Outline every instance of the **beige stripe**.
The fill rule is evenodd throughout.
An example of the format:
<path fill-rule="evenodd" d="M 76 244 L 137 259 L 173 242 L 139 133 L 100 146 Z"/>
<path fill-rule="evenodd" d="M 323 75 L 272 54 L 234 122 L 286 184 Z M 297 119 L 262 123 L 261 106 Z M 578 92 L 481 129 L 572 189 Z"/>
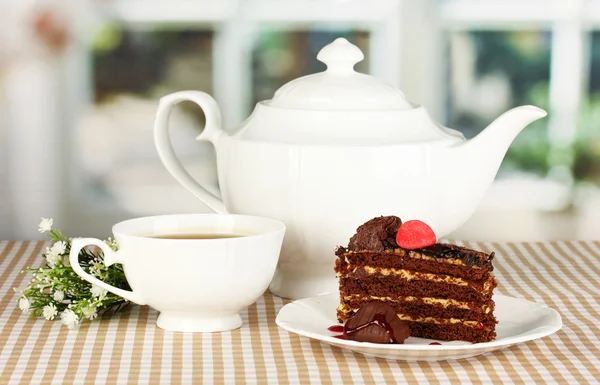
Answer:
<path fill-rule="evenodd" d="M 549 245 L 553 249 L 558 250 L 561 255 L 561 259 L 565 258 L 572 266 L 567 266 L 556 258 L 550 250 L 544 245 L 538 242 L 536 246 L 541 249 L 546 249 L 550 253 L 551 259 L 556 263 L 552 264 L 563 271 L 567 270 L 569 274 L 574 275 L 571 269 L 575 269 L 577 273 L 581 274 L 585 280 L 580 287 L 584 291 L 592 295 L 596 295 L 597 291 L 594 286 L 597 282 L 600 272 L 595 272 L 596 268 L 591 266 L 586 261 L 590 259 L 571 244 L 564 242 L 560 243 L 554 242 Z M 594 273 L 589 272 L 594 271 Z"/>
<path fill-rule="evenodd" d="M 35 341 L 34 346 L 30 353 L 25 369 L 23 371 L 21 380 L 29 378 L 33 375 L 36 370 L 36 368 L 40 362 L 40 357 L 46 346 L 53 324 L 51 321 L 41 320 L 37 322 L 42 322 L 41 329 Z M 23 340 L 26 342 L 27 338 Z M 21 349 L 21 354 L 23 351 Z"/>
<path fill-rule="evenodd" d="M 448 377 L 448 379 L 451 384 L 455 384 L 460 382 L 460 379 L 453 365 L 446 361 L 442 361 L 438 362 L 443 371 L 445 372 Z"/>
<path fill-rule="evenodd" d="M 289 333 L 289 336 L 293 359 L 297 367 L 298 377 L 303 379 L 302 383 L 309 382 L 309 372 L 307 364 L 302 347 L 302 344 L 300 338 L 297 334 L 293 333 Z"/>
<path fill-rule="evenodd" d="M 202 346 L 202 336 L 196 332 L 192 336 L 192 384 L 201 384 L 203 381 L 203 368 L 204 360 Z"/>
<path fill-rule="evenodd" d="M 528 292 L 528 290 L 520 287 L 520 285 L 513 279 L 513 275 L 507 272 L 503 273 L 503 280 L 506 280 L 509 284 L 510 287 L 519 292 L 523 293 Z M 500 360 L 499 360 L 513 381 L 515 381 L 514 374 L 516 373 L 514 368 L 512 364 L 504 354 Z M 510 258 L 503 250 L 498 244 L 492 244 L 496 249 L 503 254 L 497 258 L 498 266 L 500 271 L 501 270 L 504 272 L 503 264 L 509 262 L 506 262 L 504 256 L 508 256 L 506 258 Z M 553 350 L 558 350 L 558 349 L 552 340 L 553 339 L 547 338 L 543 340 L 548 344 L 553 347 Z M 529 300 L 534 300 L 536 299 L 530 296 Z"/>
<path fill-rule="evenodd" d="M 573 269 L 577 269 L 578 273 L 582 274 L 583 272 L 573 260 L 571 256 L 559 247 L 553 247 L 551 251 L 545 244 L 536 244 L 537 248 L 547 257 L 537 261 L 554 280 L 559 282 L 563 289 L 565 288 L 571 292 L 578 294 L 579 302 L 588 313 L 596 319 L 600 319 L 600 309 L 596 309 L 597 303 L 591 303 L 586 293 L 592 296 L 597 295 L 597 290 L 589 289 L 598 282 L 594 279 L 583 280 L 575 274 L 571 269 L 566 267 L 564 261 L 568 261 L 573 265 Z M 536 251 L 529 245 L 523 245 L 525 249 L 529 252 L 535 253 Z M 553 250 L 557 252 L 563 260 L 563 263 L 553 255 Z M 551 266 L 547 259 L 552 259 L 556 261 Z M 592 327 L 592 331 L 597 330 Z M 600 333 L 596 336 L 600 338 Z M 553 265 L 555 269 L 551 269 Z M 554 271 L 558 269 L 558 273 Z"/>
<path fill-rule="evenodd" d="M 71 331 L 77 333 L 77 337 L 74 343 L 71 353 L 69 363 L 66 369 L 64 379 L 63 377 L 62 383 L 74 383 L 75 378 L 81 359 L 83 349 L 84 349 L 86 340 L 91 327 L 92 323 L 87 322 L 79 326 L 77 330 Z"/>
<path fill-rule="evenodd" d="M 386 384 L 395 384 L 397 383 L 396 379 L 395 379 L 389 364 L 387 360 L 380 358 L 375 358 L 375 360 L 380 369 Z"/>
<path fill-rule="evenodd" d="M 2 258 L 6 258 L 9 262 L 0 275 L 0 286 L 3 286 L 17 266 L 21 266 L 22 259 L 24 258 L 28 259 L 24 265 L 24 268 L 31 266 L 34 262 L 37 256 L 36 250 L 40 250 L 44 243 L 39 243 L 34 246 L 34 252 L 33 250 L 29 256 L 24 253 L 33 245 L 27 242 L 18 243 L 11 242 L 10 247 L 6 248 L 2 255 Z M 22 289 L 23 287 L 31 277 L 29 274 L 24 274 L 18 273 L 8 289 L 8 294 L 0 300 L 0 305 L 2 305 L 2 309 L 6 309 L 6 306 L 11 299 L 12 295 L 11 294 L 12 288 Z M 14 252 L 17 253 L 11 257 L 10 254 Z M 19 248 L 13 251 L 16 246 Z"/>
<path fill-rule="evenodd" d="M 313 339 L 309 339 L 309 344 L 319 372 L 320 384 L 332 384 L 331 374 L 328 366 L 323 348 L 323 344 L 318 341 Z M 308 366 L 303 352 L 301 348 L 299 349 L 294 348 L 293 351 L 295 361 L 299 371 L 306 372 L 308 373 Z M 294 339 L 293 344 L 295 346 L 301 346 L 301 340 L 294 334 L 289 333 L 290 339 Z M 269 292 L 264 295 L 274 304 L 273 295 Z M 274 307 L 273 312 L 269 314 L 268 319 L 276 319 L 276 313 Z M 287 333 L 274 325 L 271 327 L 277 328 L 279 333 Z M 282 351 L 281 359 L 277 361 L 285 360 Z M 292 301 L 284 301 L 288 303 Z"/>
<path fill-rule="evenodd" d="M 591 249 L 587 242 L 577 242 L 577 246 L 579 246 L 584 249 L 587 253 L 583 253 L 576 245 L 575 242 L 567 241 L 561 243 L 574 253 L 578 255 L 581 258 L 577 258 L 584 266 L 582 270 L 585 274 L 589 271 L 593 272 L 593 276 L 591 275 L 589 276 L 596 281 L 600 275 L 600 269 L 598 265 L 600 262 L 600 255 L 599 255 Z"/>
<path fill-rule="evenodd" d="M 155 327 L 153 342 L 151 362 L 151 366 L 149 378 L 149 383 L 157 383 L 161 382 L 162 363 L 162 355 L 164 339 L 164 330 L 159 328 L 155 326 L 151 326 L 147 325 L 146 327 Z"/>
<path fill-rule="evenodd" d="M 211 333 L 210 336 L 212 340 L 212 348 L 213 370 L 213 382 L 216 384 L 224 384 L 224 366 L 222 344 L 222 337 L 221 333 Z M 266 380 L 266 374 L 265 377 Z"/>
<path fill-rule="evenodd" d="M 504 259 L 512 268 L 515 273 L 525 282 L 532 282 L 531 278 L 524 272 L 523 265 L 527 266 L 531 270 L 531 274 L 540 282 L 545 282 L 546 280 L 537 271 L 537 269 L 532 269 L 533 265 L 530 264 L 527 257 L 523 257 L 519 259 L 519 265 L 512 261 L 512 258 L 509 257 Z M 539 291 L 536 285 L 527 285 L 527 288 L 522 288 L 519 290 L 521 293 L 534 292 L 543 299 L 545 303 L 561 311 L 562 305 L 558 306 L 550 296 L 546 294 L 545 289 Z M 571 351 L 573 355 L 580 357 L 581 355 L 579 351 L 574 349 L 574 345 L 564 331 L 558 331 L 556 335 L 560 338 L 564 346 Z M 513 246 L 509 244 L 508 246 L 515 255 L 521 255 L 517 253 Z M 554 292 L 561 293 L 561 290 L 546 284 L 548 287 L 552 288 Z M 498 247 L 506 256 L 507 254 L 502 246 L 498 245 Z M 583 374 L 578 371 L 577 377 L 581 378 Z M 534 252 L 531 256 L 535 258 L 538 255 Z M 529 299 L 535 301 L 535 298 L 529 296 Z M 516 288 L 521 286 L 515 282 Z M 563 321 L 567 323 L 568 319 Z M 570 307 L 573 308 L 572 302 Z M 567 300 L 567 298 L 562 298 Z"/>
<path fill-rule="evenodd" d="M 568 382 L 562 375 L 559 368 L 555 365 L 553 361 L 543 354 L 536 342 L 524 344 L 534 353 L 533 358 L 541 364 L 548 372 L 553 373 L 553 378 L 556 378 L 556 373 L 562 380 L 562 382 L 566 383 Z M 531 369 L 527 368 L 530 375 L 532 370 L 537 371 L 538 366 L 534 363 Z M 530 357 L 530 355 L 525 353 L 522 348 L 518 350 L 527 357 Z M 514 288 L 516 285 L 513 280 L 512 285 Z M 515 347 L 514 353 L 517 355 L 517 351 Z M 530 359 L 527 359 L 528 364 Z M 540 379 L 541 382 L 545 380 Z"/>
<path fill-rule="evenodd" d="M 439 384 L 441 383 L 440 379 L 436 376 L 430 363 L 425 361 L 419 361 L 417 363 L 420 368 L 420 370 L 424 373 L 427 378 L 429 383 L 432 384 Z"/>
<path fill-rule="evenodd" d="M 418 384 L 419 382 L 416 377 L 411 365 L 411 363 L 403 361 L 396 361 L 395 364 L 399 369 L 400 370 L 393 370 L 393 372 L 398 373 L 399 373 L 404 376 L 406 380 L 405 382 L 409 384 Z M 394 363 L 390 363 L 390 367 L 394 368 Z"/>
<path fill-rule="evenodd" d="M 56 338 L 53 342 L 53 346 L 51 354 L 50 359 L 44 371 L 44 374 L 41 381 L 44 384 L 52 382 L 56 373 L 64 347 L 66 343 L 68 332 L 68 328 L 61 325 L 58 334 Z"/>
<path fill-rule="evenodd" d="M 128 308 L 115 317 L 119 317 L 116 333 L 110 357 L 110 363 L 107 376 L 106 381 L 110 383 L 114 383 L 117 381 L 119 374 L 125 340 L 128 327 L 128 321 L 131 316 L 131 308 Z"/>
<path fill-rule="evenodd" d="M 592 323 L 600 318 L 600 312 L 596 309 L 597 303 L 591 303 L 586 295 L 582 295 L 582 293 L 577 293 L 577 290 L 584 293 L 586 292 L 581 288 L 594 284 L 582 281 L 567 270 L 563 271 L 563 275 L 554 273 L 552 276 L 555 280 L 548 280 L 546 275 L 551 275 L 546 258 L 536 260 L 539 267 L 542 267 L 547 274 L 539 274 L 544 278 L 540 280 L 546 282 L 548 286 L 556 290 L 555 293 L 570 292 L 577 294 L 578 301 L 574 303 L 569 296 L 564 296 L 563 301 L 569 302 L 568 310 L 578 313 L 578 319 L 584 323 L 590 330 L 584 331 L 587 337 L 588 332 L 592 333 L 599 338 L 597 326 Z M 553 253 L 546 246 L 542 245 L 540 249 L 541 253 L 549 254 Z M 529 245 L 523 245 L 528 252 L 534 253 L 538 257 L 538 253 Z M 559 249 L 553 249 L 566 259 L 567 257 L 563 250 Z M 577 305 L 584 308 L 589 315 L 587 316 L 580 312 Z M 567 277 L 568 281 L 564 279 Z"/>
<path fill-rule="evenodd" d="M 245 373 L 246 369 L 244 361 L 242 345 L 243 345 L 241 334 L 241 329 L 237 329 L 231 332 L 231 341 L 232 355 L 234 363 L 234 379 L 236 384 L 246 384 Z"/>
<path fill-rule="evenodd" d="M 539 295 L 548 304 L 553 304 L 554 308 L 556 306 L 550 298 L 550 297 L 546 295 L 546 290 L 538 291 L 536 285 L 532 285 L 522 286 L 515 281 L 512 281 L 512 275 L 507 272 L 506 277 L 510 277 L 512 282 L 512 286 L 522 293 L 532 292 L 532 291 Z M 532 282 L 532 277 L 523 272 L 523 267 L 513 262 L 511 257 L 506 252 L 502 246 L 498 245 L 497 246 L 503 254 L 508 256 L 502 261 L 506 260 L 507 264 L 511 266 L 518 276 L 520 276 L 523 282 Z M 557 334 L 564 346 L 570 346 L 570 341 L 564 334 L 564 332 L 559 331 Z M 545 338 L 544 341 L 557 349 L 552 338 Z M 532 273 L 534 279 L 539 279 L 539 273 L 536 268 Z M 520 260 L 521 263 L 525 263 L 523 260 L 528 258 L 519 253 L 515 254 L 521 256 Z M 529 300 L 535 301 L 537 299 L 532 297 Z M 536 253 L 533 253 L 532 257 L 536 257 Z M 531 342 L 527 345 L 535 344 L 535 342 Z M 517 251 L 511 248 L 512 253 Z M 511 361 L 508 361 L 510 365 L 512 365 Z"/>
<path fill-rule="evenodd" d="M 9 256 L 15 246 L 16 242 L 14 241 L 2 241 L 0 244 L 2 245 L 2 249 L 0 252 L 0 267 L 5 271 L 11 271 L 10 267 L 6 267 L 2 266 L 4 263 L 9 262 Z M 13 260 L 12 258 L 11 261 Z"/>
<path fill-rule="evenodd" d="M 583 344 L 585 349 L 591 348 L 596 351 L 595 343 L 588 337 L 590 330 L 597 339 L 600 338 L 600 333 L 597 325 L 586 319 L 592 317 L 596 320 L 600 319 L 599 312 L 594 307 L 595 304 L 590 304 L 585 295 L 578 295 L 579 303 L 590 315 L 590 317 L 585 317 L 567 295 L 562 297 L 563 301 L 569 303 L 568 310 L 572 313 L 576 313 L 577 319 L 585 324 L 589 330 L 584 330 L 567 319 L 566 322 L 577 337 Z M 600 373 L 593 363 L 589 361 L 587 354 L 578 350 L 576 355 L 578 359 L 582 361 L 589 372 L 597 377 L 600 376 Z M 562 287 L 560 288 L 556 287 L 554 283 L 544 277 L 541 281 L 547 282 L 547 286 L 554 288 L 558 294 L 566 291 L 570 291 L 565 281 L 562 277 L 556 277 Z M 554 248 L 562 257 L 568 259 L 567 255 L 561 248 Z M 552 253 L 542 244 L 540 249 L 548 256 Z M 538 254 L 532 249 L 530 245 L 523 245 L 527 250 L 537 256 Z M 566 273 L 568 277 L 578 281 L 583 285 L 588 285 L 572 276 L 574 274 Z M 538 259 L 537 262 L 546 266 L 546 262 Z M 577 340 L 574 344 L 578 345 Z M 586 305 L 581 302 L 585 301 Z"/>
<path fill-rule="evenodd" d="M 96 321 L 99 325 L 95 335 L 96 335 L 89 363 L 87 367 L 84 383 L 94 383 L 96 379 L 98 372 L 105 343 L 108 328 L 110 324 L 110 318 L 104 318 Z M 87 321 L 84 323 L 88 323 Z"/>
<path fill-rule="evenodd" d="M 468 360 L 460 360 L 456 362 L 461 365 L 461 366 L 465 371 L 468 375 L 468 378 L 475 384 L 483 384 L 482 380 L 478 371 L 473 367 L 472 363 Z"/>
<path fill-rule="evenodd" d="M 510 352 L 514 355 L 514 358 L 510 361 L 514 362 L 515 366 L 519 366 L 523 367 L 524 371 L 533 379 L 536 384 L 542 383 L 544 382 L 540 374 L 535 367 L 535 366 L 521 348 L 517 346 L 514 346 L 507 349 L 507 353 Z"/>
<path fill-rule="evenodd" d="M 452 368 L 448 368 L 448 370 L 442 366 L 440 361 L 432 361 L 428 362 L 431 368 L 433 374 L 441 384 L 447 384 L 452 383 L 450 375 L 455 373 Z"/>
<path fill-rule="evenodd" d="M 326 363 L 326 358 L 323 351 L 322 344 L 318 341 L 314 339 L 310 339 L 310 345 L 314 359 L 315 357 L 317 367 L 319 372 L 320 380 L 320 384 L 332 384 L 331 374 L 328 367 Z"/>
<path fill-rule="evenodd" d="M 513 383 L 518 384 L 525 384 L 524 380 L 517 371 L 510 360 L 505 351 L 501 350 L 494 352 L 505 369 L 505 371 L 511 379 Z"/>
<path fill-rule="evenodd" d="M 354 356 L 356 360 L 362 376 L 363 381 L 368 384 L 373 383 L 375 383 L 375 381 L 372 374 L 371 369 L 364 355 L 357 353 L 353 353 Z"/>
<path fill-rule="evenodd" d="M 562 368 L 560 368 L 551 360 L 548 357 L 540 348 L 538 344 L 542 344 L 542 342 L 537 342 L 525 344 L 525 348 L 521 348 L 522 351 L 526 348 L 530 350 L 530 354 L 525 353 L 528 356 L 534 355 L 533 356 L 541 365 L 552 377 L 554 379 L 560 379 L 559 383 L 568 383 L 569 381 L 563 376 L 561 372 Z M 538 365 L 534 364 L 534 369 L 538 370 Z M 555 353 L 560 353 L 558 352 L 552 352 Z"/>
<path fill-rule="evenodd" d="M 174 332 L 173 335 L 172 356 L 171 369 L 171 377 L 170 384 L 178 384 L 182 382 L 183 360 L 183 333 L 179 332 Z"/>
<path fill-rule="evenodd" d="M 145 335 L 145 330 L 148 325 L 149 307 L 147 306 L 141 306 L 140 308 L 137 322 L 135 326 L 134 347 L 143 350 L 146 348 Z M 138 353 L 132 352 L 131 362 L 127 382 L 129 384 L 138 382 L 141 368 L 142 356 L 141 352 Z"/>
<path fill-rule="evenodd" d="M 250 330 L 252 351 L 253 353 L 254 366 L 256 371 L 256 376 L 259 383 L 267 381 L 266 364 L 265 365 L 264 354 L 259 327 L 259 317 L 257 308 L 257 304 L 255 301 L 248 309 L 249 326 Z"/>
<path fill-rule="evenodd" d="M 349 366 L 344 356 L 343 349 L 330 345 L 329 347 L 336 362 L 339 369 L 339 373 L 342 379 L 342 384 L 349 384 L 354 382 L 350 373 Z"/>
<path fill-rule="evenodd" d="M 592 261 L 591 263 L 596 262 L 596 263 L 600 262 L 600 242 L 596 241 L 592 242 L 593 241 L 581 241 L 576 243 L 579 245 L 587 251 L 589 251 L 590 255 L 586 255 L 586 259 L 588 259 Z"/>
<path fill-rule="evenodd" d="M 0 347 L 5 348 L 6 343 L 22 313 L 18 306 L 13 301 L 15 296 L 11 295 L 12 287 L 23 287 L 31 276 L 19 273 L 12 282 L 9 287 L 8 292 L 0 301 L 0 309 L 13 309 L 8 318 L 5 325 L 0 334 Z M 5 282 L 17 265 L 17 262 L 26 259 L 25 266 L 32 266 L 44 243 L 39 242 L 35 244 L 23 242 L 19 246 L 6 269 L 0 277 L 0 284 Z M 10 378 L 23 350 L 23 346 L 27 340 L 35 321 L 29 318 L 20 331 L 16 342 L 7 360 L 3 369 L 0 373 L 0 378 Z M 35 245 L 33 250 L 27 256 L 26 251 L 33 245 Z"/>
<path fill-rule="evenodd" d="M 2 256 L 4 258 L 12 258 L 0 276 L 0 286 L 6 286 L 6 282 L 9 278 L 13 271 L 17 268 L 30 266 L 34 262 L 37 255 L 36 251 L 39 251 L 43 245 L 43 242 L 36 245 L 29 255 L 25 252 L 32 247 L 30 243 L 24 242 L 19 244 L 11 241 L 11 246 L 6 248 Z M 13 294 L 13 288 L 19 290 L 23 288 L 31 278 L 30 274 L 22 273 L 17 273 L 13 281 L 7 287 L 7 294 L 0 299 L 0 309 L 3 309 L 3 314 L 9 308 L 13 309 L 9 316 L 9 320 L 0 334 L 0 346 L 3 347 L 10 332 L 14 326 L 14 322 L 21 316 L 22 312 L 14 300 L 18 294 Z M 25 263 L 21 264 L 25 258 Z M 14 252 L 12 257 L 9 255 Z M 18 245 L 18 249 L 14 249 Z"/>
<path fill-rule="evenodd" d="M 288 381 L 288 373 L 287 364 L 285 360 L 281 343 L 281 339 L 278 328 L 276 325 L 269 322 L 268 327 L 275 364 L 277 368 L 277 378 L 279 383 L 284 383 Z M 275 306 L 273 297 L 270 292 L 266 292 L 264 295 L 265 308 L 267 321 L 274 320 L 276 316 Z M 323 374 L 320 370 L 320 374 L 323 375 Z"/>
<path fill-rule="evenodd" d="M 569 282 L 575 287 L 583 292 L 587 292 L 591 294 L 590 286 L 597 281 L 589 275 L 588 269 L 581 267 L 576 260 L 582 258 L 576 258 L 570 253 L 565 251 L 558 243 L 544 244 L 539 242 L 534 245 L 544 253 L 542 260 L 548 272 L 551 276 L 564 281 L 564 277 L 568 277 L 567 288 Z M 529 244 L 524 246 L 528 251 L 533 249 Z M 555 250 L 561 255 L 559 257 L 552 251 Z M 551 251 L 548 247 L 552 247 Z M 575 270 L 578 274 L 574 274 Z"/>

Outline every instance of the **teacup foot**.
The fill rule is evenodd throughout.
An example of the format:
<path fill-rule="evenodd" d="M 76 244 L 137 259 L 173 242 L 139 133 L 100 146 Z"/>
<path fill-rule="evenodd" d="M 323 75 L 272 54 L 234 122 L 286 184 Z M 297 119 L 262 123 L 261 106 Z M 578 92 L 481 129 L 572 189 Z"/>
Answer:
<path fill-rule="evenodd" d="M 157 326 L 165 330 L 184 332 L 221 332 L 236 329 L 242 326 L 243 322 L 240 314 L 205 316 L 166 312 L 160 314 L 157 320 Z"/>

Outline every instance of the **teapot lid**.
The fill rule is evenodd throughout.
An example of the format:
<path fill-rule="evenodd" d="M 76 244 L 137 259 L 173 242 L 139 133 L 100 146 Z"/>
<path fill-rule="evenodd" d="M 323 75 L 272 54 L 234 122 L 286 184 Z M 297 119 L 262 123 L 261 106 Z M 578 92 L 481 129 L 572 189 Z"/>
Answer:
<path fill-rule="evenodd" d="M 331 111 L 358 110 L 368 111 L 399 110 L 408 110 L 413 108 L 400 90 L 372 76 L 356 72 L 353 66 L 364 59 L 364 55 L 360 49 L 343 38 L 339 38 L 320 50 L 317 59 L 327 65 L 327 69 L 322 72 L 305 76 L 291 81 L 279 88 L 272 99 L 266 103 L 271 107 L 300 110 L 327 110 Z"/>

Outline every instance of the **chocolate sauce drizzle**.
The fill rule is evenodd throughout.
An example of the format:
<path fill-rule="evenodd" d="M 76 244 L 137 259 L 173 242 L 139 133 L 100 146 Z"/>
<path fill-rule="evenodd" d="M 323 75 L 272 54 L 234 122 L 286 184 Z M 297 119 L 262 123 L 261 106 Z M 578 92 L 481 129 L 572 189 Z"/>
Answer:
<path fill-rule="evenodd" d="M 383 328 L 387 331 L 389 338 L 389 343 L 401 343 L 395 338 L 393 329 L 390 324 L 386 320 L 386 316 L 382 313 L 376 313 L 371 321 L 360 325 L 355 328 L 350 328 L 345 324 L 343 336 L 347 339 L 352 339 L 348 338 L 353 334 L 358 332 L 372 325 L 376 325 Z"/>
<path fill-rule="evenodd" d="M 491 271 L 493 268 L 492 261 L 496 253 L 492 252 L 489 256 L 487 254 L 456 245 L 436 243 L 436 244 L 425 248 L 414 250 L 415 252 L 438 259 L 456 259 L 460 260 L 468 266 L 490 267 Z"/>

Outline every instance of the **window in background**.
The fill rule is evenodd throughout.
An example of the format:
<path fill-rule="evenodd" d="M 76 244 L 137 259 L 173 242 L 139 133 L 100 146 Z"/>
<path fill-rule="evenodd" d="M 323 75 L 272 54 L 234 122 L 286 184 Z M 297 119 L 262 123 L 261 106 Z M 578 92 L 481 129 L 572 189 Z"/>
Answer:
<path fill-rule="evenodd" d="M 551 34 L 546 32 L 530 31 L 462 31 L 449 33 L 448 48 L 449 52 L 448 73 L 447 123 L 449 127 L 460 129 L 468 139 L 476 135 L 501 114 L 511 108 L 521 105 L 532 104 L 546 109 L 548 105 L 548 85 L 549 79 Z M 513 142 L 501 167 L 500 175 L 517 171 L 534 173 L 544 177 L 548 170 L 549 142 L 547 132 L 548 119 L 542 119 L 525 128 Z"/>
<path fill-rule="evenodd" d="M 574 174 L 576 179 L 587 182 L 593 182 L 600 186 L 600 32 L 596 31 L 591 34 L 590 67 L 589 86 L 587 87 L 588 94 L 581 107 L 578 124 L 578 136 L 574 146 Z"/>
<path fill-rule="evenodd" d="M 99 209 L 138 215 L 161 212 L 198 210 L 200 204 L 171 177 L 159 160 L 154 147 L 152 129 L 158 99 L 169 93 L 190 88 L 212 93 L 212 32 L 199 30 L 179 30 L 157 29 L 132 30 L 110 23 L 98 33 L 91 48 L 92 68 L 91 78 L 93 102 L 77 126 L 79 169 L 77 173 L 83 180 L 82 195 L 89 206 Z M 216 190 L 216 173 L 214 169 L 214 151 L 209 144 L 197 143 L 194 139 L 204 126 L 204 117 L 200 109 L 192 103 L 181 103 L 173 115 L 172 141 L 177 152 L 192 174 Z M 168 201 L 162 198 L 169 195 Z"/>
<path fill-rule="evenodd" d="M 186 89 L 201 90 L 213 95 L 213 33 L 208 31 L 151 29 L 129 30 L 117 25 L 109 25 L 98 35 L 92 48 L 93 62 L 92 82 L 94 104 L 77 127 L 79 158 L 77 174 L 83 179 L 83 196 L 89 207 L 134 215 L 144 215 L 163 212 L 202 211 L 202 204 L 174 180 L 159 160 L 153 143 L 152 128 L 158 99 L 169 93 Z M 356 44 L 366 53 L 369 48 L 369 33 L 357 31 L 286 31 L 264 30 L 256 38 L 252 55 L 252 67 L 247 73 L 252 83 L 252 97 L 244 101 L 246 117 L 251 113 L 255 103 L 272 97 L 275 91 L 285 83 L 298 77 L 324 70 L 326 66 L 315 59 L 319 49 L 336 37 L 342 36 Z M 171 136 L 175 150 L 190 173 L 212 192 L 218 195 L 214 150 L 209 143 L 199 143 L 194 140 L 204 124 L 204 117 L 199 108 L 191 103 L 182 103 L 172 118 Z M 368 58 L 355 66 L 358 71 L 368 72 Z"/>
<path fill-rule="evenodd" d="M 252 99 L 249 108 L 250 112 L 257 102 L 264 100 L 271 99 L 277 89 L 286 83 L 296 78 L 325 70 L 326 66 L 316 59 L 319 50 L 337 37 L 344 37 L 357 46 L 365 53 L 369 53 L 369 33 L 361 31 L 285 31 L 262 30 L 257 38 L 252 55 Z M 354 67 L 358 72 L 369 73 L 368 56 Z"/>

